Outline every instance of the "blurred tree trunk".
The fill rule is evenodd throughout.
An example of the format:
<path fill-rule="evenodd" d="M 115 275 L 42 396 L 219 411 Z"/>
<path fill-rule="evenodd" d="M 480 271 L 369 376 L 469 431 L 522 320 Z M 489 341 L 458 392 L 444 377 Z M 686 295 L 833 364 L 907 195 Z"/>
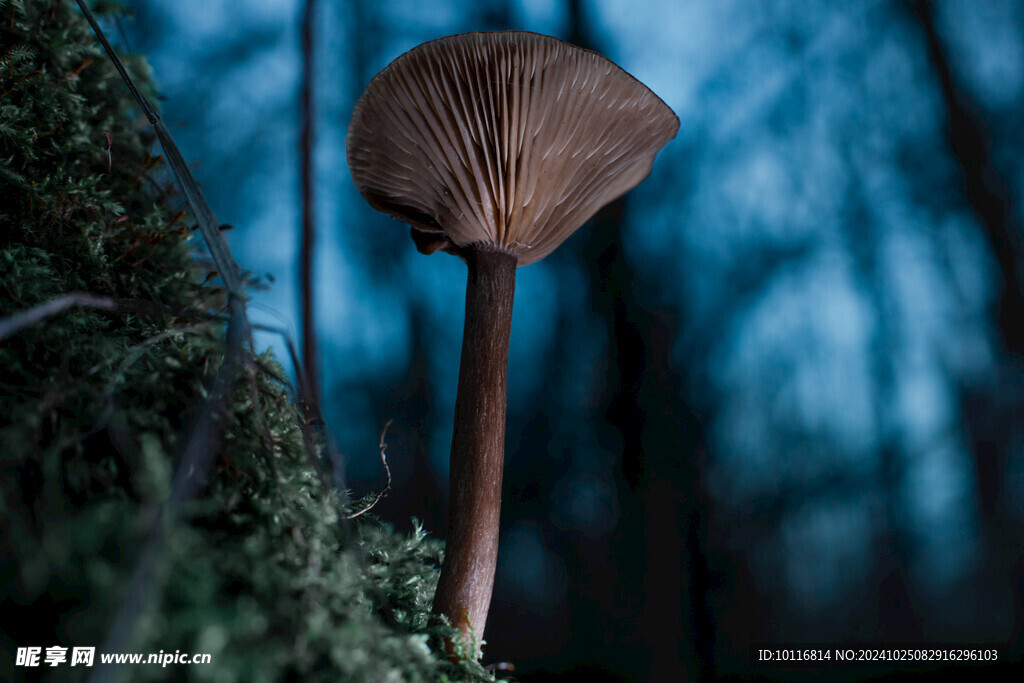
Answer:
<path fill-rule="evenodd" d="M 302 234 L 300 254 L 301 304 L 302 318 L 302 358 L 309 400 L 319 404 L 321 395 L 314 309 L 313 270 L 315 239 L 314 210 L 314 180 L 313 157 L 314 136 L 313 69 L 314 46 L 315 0 L 305 0 L 303 11 L 301 32 L 302 72 L 300 112 L 301 122 L 300 146 L 302 221 Z"/>
<path fill-rule="evenodd" d="M 644 595 L 629 597 L 642 633 L 620 633 L 624 642 L 640 637 L 650 652 L 650 669 L 635 672 L 644 680 L 714 679 L 714 620 L 709 601 L 709 568 L 706 554 L 708 508 L 704 488 L 704 442 L 702 426 L 694 417 L 695 411 L 683 404 L 685 377 L 672 365 L 672 343 L 679 329 L 673 316 L 648 308 L 637 284 L 640 280 L 623 252 L 623 225 L 626 215 L 626 199 L 618 199 L 601 210 L 592 221 L 581 255 L 591 274 L 593 304 L 605 320 L 609 343 L 607 372 L 610 404 L 606 417 L 622 437 L 622 474 L 630 489 L 623 496 L 623 514 L 617 537 L 615 557 L 622 558 L 621 579 L 625 587 L 643 587 Z M 590 32 L 581 0 L 569 0 L 570 42 L 588 49 L 599 48 Z"/>
<path fill-rule="evenodd" d="M 883 497 L 874 543 L 875 552 L 872 585 L 879 585 L 878 598 L 872 614 L 873 622 L 863 636 L 879 642 L 917 642 L 921 635 L 921 622 L 910 585 L 908 570 L 911 560 L 908 550 L 914 546 L 911 535 L 905 527 L 901 501 L 906 483 L 907 454 L 898 412 L 896 355 L 904 345 L 903 333 L 897 322 L 900 317 L 888 292 L 894 291 L 894 284 L 889 282 L 880 251 L 884 243 L 883 235 L 876 229 L 879 224 L 862 184 L 865 169 L 858 168 L 851 153 L 845 156 L 850 178 L 845 204 L 847 215 L 841 222 L 846 250 L 851 255 L 855 273 L 874 314 L 875 321 L 868 344 L 869 372 L 874 388 L 872 395 L 873 422 L 876 430 L 878 467 L 875 485 Z"/>
<path fill-rule="evenodd" d="M 1021 227 L 1015 218 L 1014 199 L 991 154 L 992 138 L 981 114 L 982 109 L 958 80 L 935 22 L 933 2 L 910 0 L 908 5 L 922 31 L 946 112 L 949 149 L 960 168 L 966 200 L 988 241 L 1002 279 L 993 319 L 1006 354 L 997 364 L 996 382 L 961 387 L 961 412 L 966 440 L 973 454 L 977 505 L 984 541 L 983 584 L 990 593 L 989 599 L 998 604 L 1010 593 L 1010 633 L 1019 634 L 1024 630 L 1024 558 L 1022 554 L 1022 533 L 1007 477 L 1008 466 L 1024 436 L 1021 417 L 1024 412 L 1024 391 L 1019 382 L 1024 369 L 1024 271 Z M 1021 639 L 1017 638 L 1010 656 L 1020 656 L 1024 650 Z"/>
<path fill-rule="evenodd" d="M 1024 355 L 1024 273 L 1022 269 L 1022 234 L 1014 215 L 1014 203 L 1008 185 L 994 164 L 990 151 L 992 143 L 991 137 L 979 113 L 981 109 L 971 96 L 958 82 L 935 24 L 933 3 L 922 0 L 911 0 L 911 7 L 925 34 L 929 56 L 939 83 L 947 114 L 948 140 L 951 152 L 961 168 L 966 199 L 984 232 L 1000 270 L 1002 286 L 995 316 L 1007 350 L 1014 355 Z"/>

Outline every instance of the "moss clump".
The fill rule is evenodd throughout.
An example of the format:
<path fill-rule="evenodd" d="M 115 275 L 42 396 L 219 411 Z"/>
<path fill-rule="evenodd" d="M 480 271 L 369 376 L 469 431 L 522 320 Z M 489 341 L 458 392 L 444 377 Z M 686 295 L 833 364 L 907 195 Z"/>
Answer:
<path fill-rule="evenodd" d="M 147 128 L 73 3 L 56 0 L 0 1 L 0 318 L 75 291 L 132 303 L 134 313 L 76 307 L 0 341 L 0 652 L 0 679 L 19 679 L 26 669 L 11 669 L 18 646 L 96 646 L 98 656 L 153 531 L 155 513 L 168 498 L 179 452 L 225 352 L 220 319 L 160 311 L 218 312 L 225 300 L 195 262 L 187 218 L 170 204 Z M 312 469 L 282 371 L 271 357 L 248 354 L 233 380 L 228 406 L 216 416 L 223 435 L 208 483 L 160 543 L 126 651 L 210 653 L 212 665 L 124 665 L 121 674 L 134 680 L 175 676 L 216 681 L 303 680 L 399 681 L 492 680 L 474 661 L 444 662 L 428 648 L 428 615 L 442 548 L 419 531 L 403 536 L 370 519 L 341 534 L 337 502 Z M 49 671 L 63 679 L 81 679 L 94 670 L 65 664 Z M 126 59 L 144 90 L 153 90 L 143 59 Z"/>

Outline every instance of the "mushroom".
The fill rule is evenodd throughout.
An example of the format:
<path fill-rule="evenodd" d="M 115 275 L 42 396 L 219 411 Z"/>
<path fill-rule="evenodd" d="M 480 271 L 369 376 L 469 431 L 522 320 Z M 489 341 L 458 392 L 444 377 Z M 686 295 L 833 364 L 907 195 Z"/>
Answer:
<path fill-rule="evenodd" d="M 602 56 L 548 36 L 525 32 L 464 33 L 422 44 L 399 57 L 372 79 L 355 107 L 345 144 L 353 182 L 370 205 L 411 225 L 412 237 L 421 253 L 442 250 L 460 256 L 468 266 L 465 322 L 450 464 L 450 498 L 447 546 L 433 608 L 461 632 L 465 645 L 482 643 L 497 560 L 505 432 L 507 363 L 516 267 L 539 261 L 553 251 L 601 207 L 634 187 L 650 173 L 656 152 L 675 136 L 680 123 L 669 107 L 640 82 Z"/>

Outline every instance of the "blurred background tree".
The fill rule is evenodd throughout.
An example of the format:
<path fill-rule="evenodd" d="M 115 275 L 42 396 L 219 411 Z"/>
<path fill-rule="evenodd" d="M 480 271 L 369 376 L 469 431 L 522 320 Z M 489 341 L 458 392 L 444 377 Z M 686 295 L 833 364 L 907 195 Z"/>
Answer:
<path fill-rule="evenodd" d="M 393 491 L 376 510 L 405 529 L 414 515 L 435 535 L 443 534 L 465 271 L 455 258 L 418 255 L 404 226 L 368 208 L 347 177 L 344 138 L 353 104 L 375 72 L 422 41 L 470 30 L 521 29 L 551 34 L 604 53 L 661 95 L 683 124 L 645 184 L 598 215 L 549 259 L 522 270 L 513 328 L 502 545 L 486 658 L 513 661 L 521 671 L 565 669 L 586 662 L 627 679 L 658 680 L 750 672 L 752 643 L 1001 643 L 1001 657 L 1021 657 L 1024 398 L 1024 288 L 1021 217 L 1024 80 L 1024 5 L 991 0 L 797 2 L 738 0 L 672 2 L 499 0 L 377 3 L 313 2 L 311 207 L 316 229 L 312 287 L 324 415 L 344 455 L 347 484 L 358 493 L 381 486 L 376 440 L 388 418 Z M 237 227 L 229 237 L 237 261 L 274 280 L 256 299 L 254 316 L 299 331 L 301 297 L 303 1 L 210 2 L 194 0 L 131 0 L 136 19 L 124 27 L 124 40 L 155 63 L 168 120 L 217 213 Z"/>

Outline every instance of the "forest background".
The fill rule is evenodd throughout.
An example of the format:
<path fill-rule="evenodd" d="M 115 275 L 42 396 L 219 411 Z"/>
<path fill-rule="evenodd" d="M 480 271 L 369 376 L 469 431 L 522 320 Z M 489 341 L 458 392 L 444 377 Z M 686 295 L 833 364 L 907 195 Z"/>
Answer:
<path fill-rule="evenodd" d="M 681 118 L 680 135 L 660 153 L 649 180 L 602 212 L 548 259 L 520 270 L 511 344 L 508 435 L 500 559 L 487 636 L 487 659 L 558 670 L 585 663 L 630 680 L 672 680 L 682 673 L 749 673 L 754 643 L 989 643 L 1019 659 L 1024 621 L 1024 412 L 1024 157 L 1024 4 L 992 0 L 797 2 L 461 1 L 429 2 L 132 0 L 118 39 L 153 63 L 164 116 L 220 220 L 235 227 L 225 234 L 236 260 L 269 285 L 254 296 L 253 319 L 288 328 L 301 341 L 311 321 L 314 377 L 348 488 L 360 494 L 383 486 L 377 442 L 388 419 L 391 491 L 374 512 L 404 530 L 417 518 L 432 536 L 443 538 L 465 270 L 456 258 L 418 255 L 403 225 L 367 207 L 347 176 L 344 137 L 354 103 L 371 77 L 399 54 L 428 39 L 473 30 L 521 29 L 551 34 L 603 53 L 652 88 Z M 311 264 L 310 296 L 303 295 L 303 257 Z M 286 358 L 279 337 L 256 338 Z"/>

